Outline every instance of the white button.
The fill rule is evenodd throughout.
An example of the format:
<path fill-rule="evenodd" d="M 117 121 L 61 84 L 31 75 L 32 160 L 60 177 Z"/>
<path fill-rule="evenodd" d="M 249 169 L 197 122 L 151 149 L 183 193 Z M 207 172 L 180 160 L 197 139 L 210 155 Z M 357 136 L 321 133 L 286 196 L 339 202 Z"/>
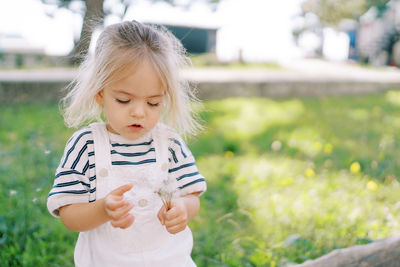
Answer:
<path fill-rule="evenodd" d="M 104 177 L 108 176 L 108 172 L 107 169 L 104 168 L 100 170 L 99 173 L 100 176 Z"/>
<path fill-rule="evenodd" d="M 146 199 L 142 199 L 138 201 L 139 206 L 141 207 L 145 207 L 147 205 L 148 201 Z"/>
<path fill-rule="evenodd" d="M 168 165 L 169 164 L 166 163 L 162 164 L 162 168 L 161 166 L 162 171 L 165 171 L 163 172 L 167 171 Z"/>

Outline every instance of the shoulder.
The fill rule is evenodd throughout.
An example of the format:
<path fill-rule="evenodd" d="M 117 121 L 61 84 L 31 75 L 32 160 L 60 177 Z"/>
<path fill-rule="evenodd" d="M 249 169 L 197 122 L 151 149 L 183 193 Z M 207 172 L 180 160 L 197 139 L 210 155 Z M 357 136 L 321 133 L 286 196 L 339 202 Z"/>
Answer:
<path fill-rule="evenodd" d="M 176 130 L 171 127 L 164 124 L 160 124 L 157 126 L 159 134 L 166 144 L 168 148 L 169 154 L 169 161 L 176 163 L 181 162 L 188 161 L 192 160 L 192 154 L 190 150 L 183 139 Z"/>
<path fill-rule="evenodd" d="M 168 147 L 172 148 L 173 149 L 179 147 L 180 149 L 184 148 L 184 150 L 188 150 L 188 149 L 185 142 L 178 132 L 176 130 L 169 126 L 164 124 L 159 124 L 158 128 L 161 134 L 165 136 L 164 138 L 166 139 L 168 143 Z"/>
<path fill-rule="evenodd" d="M 88 148 L 93 145 L 93 136 L 90 127 L 85 127 L 80 129 L 73 133 L 71 137 L 67 142 L 65 146 L 64 153 L 62 160 L 61 160 L 63 168 L 70 165 L 75 166 L 77 162 L 83 160 L 88 157 Z"/>
<path fill-rule="evenodd" d="M 176 130 L 169 126 L 161 122 L 156 125 L 156 132 L 157 130 L 158 134 L 167 135 L 167 137 L 179 135 L 176 131 Z"/>
<path fill-rule="evenodd" d="M 90 126 L 86 126 L 86 127 L 80 129 L 73 133 L 71 137 L 67 142 L 67 147 L 78 143 L 86 143 L 86 141 L 91 140 L 93 140 L 92 128 Z"/>
<path fill-rule="evenodd" d="M 169 126 L 165 124 L 161 123 L 160 122 L 157 126 L 158 135 L 161 136 L 161 135 L 169 141 L 169 143 L 173 143 L 177 141 L 180 143 L 184 143 L 183 139 L 176 130 Z"/>

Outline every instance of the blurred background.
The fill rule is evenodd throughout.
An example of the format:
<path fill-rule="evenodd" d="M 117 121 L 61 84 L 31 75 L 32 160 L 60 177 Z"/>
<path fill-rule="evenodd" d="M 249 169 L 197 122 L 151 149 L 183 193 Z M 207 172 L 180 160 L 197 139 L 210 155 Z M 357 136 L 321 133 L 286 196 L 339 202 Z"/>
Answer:
<path fill-rule="evenodd" d="M 215 62 L 206 63 L 251 62 L 261 62 L 280 63 L 302 58 L 321 58 L 340 61 L 350 60 L 376 66 L 400 66 L 399 24 L 400 18 L 400 5 L 399 1 L 379 0 L 360 0 L 352 1 L 330 0 L 294 0 L 272 1 L 252 0 L 248 1 L 232 0 L 95 0 L 88 1 L 70 0 L 23 0 L 11 1 L 3 0 L 0 5 L 0 67 L 6 68 L 38 66 L 54 66 L 65 65 L 74 60 L 66 55 L 85 54 L 90 47 L 92 36 L 94 44 L 98 32 L 104 26 L 124 20 L 137 20 L 144 23 L 164 25 L 180 38 L 191 55 L 209 54 L 215 57 Z"/>
<path fill-rule="evenodd" d="M 205 128 L 198 136 L 187 139 L 187 143 L 196 158 L 199 169 L 208 181 L 208 191 L 203 195 L 200 213 L 190 224 L 195 239 L 193 257 L 198 266 L 291 266 L 320 257 L 334 250 L 369 243 L 397 235 L 400 231 L 400 143 L 397 135 L 400 130 L 400 0 L 175 0 L 1 0 L 0 5 L 0 262 L 5 266 L 73 266 L 73 250 L 77 235 L 67 229 L 47 212 L 46 201 L 65 144 L 75 130 L 66 128 L 57 103 L 65 93 L 62 89 L 73 79 L 82 56 L 91 53 L 99 33 L 104 26 L 125 20 L 132 20 L 166 26 L 182 41 L 194 66 L 182 71 L 183 77 L 192 83 L 203 104 L 196 106 Z"/>

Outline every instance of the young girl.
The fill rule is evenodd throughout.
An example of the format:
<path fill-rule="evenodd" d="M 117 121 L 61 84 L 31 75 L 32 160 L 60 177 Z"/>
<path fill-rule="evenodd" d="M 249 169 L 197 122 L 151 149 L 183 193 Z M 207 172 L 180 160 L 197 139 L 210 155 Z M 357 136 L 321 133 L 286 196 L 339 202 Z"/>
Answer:
<path fill-rule="evenodd" d="M 86 58 L 69 94 L 64 99 L 66 124 L 70 127 L 76 127 L 94 120 L 101 121 L 103 115 L 106 122 L 93 123 L 75 132 L 67 144 L 55 176 L 54 185 L 48 196 L 47 206 L 53 216 L 60 217 L 66 227 L 73 231 L 80 232 L 74 255 L 76 266 L 179 266 L 195 266 L 190 256 L 193 243 L 192 234 L 186 223 L 196 216 L 199 209 L 199 195 L 206 190 L 205 178 L 198 172 L 193 156 L 182 139 L 173 128 L 184 134 L 193 134 L 199 127 L 192 115 L 191 105 L 192 95 L 186 83 L 180 80 L 178 72 L 185 64 L 184 50 L 180 42 L 168 32 L 133 21 L 107 26 L 98 39 L 94 55 Z M 172 194 L 176 196 L 166 206 L 162 202 L 167 200 Z"/>

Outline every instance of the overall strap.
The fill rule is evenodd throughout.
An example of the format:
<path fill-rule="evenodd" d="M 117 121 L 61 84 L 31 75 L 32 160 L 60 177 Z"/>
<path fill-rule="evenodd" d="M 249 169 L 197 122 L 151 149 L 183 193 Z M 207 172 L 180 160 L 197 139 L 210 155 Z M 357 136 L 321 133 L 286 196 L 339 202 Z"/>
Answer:
<path fill-rule="evenodd" d="M 169 130 L 167 126 L 161 123 L 158 123 L 153 132 L 153 138 L 155 146 L 156 156 L 156 161 L 158 166 L 161 170 L 163 174 L 163 178 L 167 180 L 168 174 L 168 146 L 169 142 L 168 137 L 168 132 Z"/>
<path fill-rule="evenodd" d="M 105 123 L 101 123 L 97 122 L 99 123 L 94 123 L 90 125 L 93 134 L 94 142 L 95 161 L 96 179 L 108 176 L 111 169 L 111 155 L 110 142 L 106 128 Z"/>

